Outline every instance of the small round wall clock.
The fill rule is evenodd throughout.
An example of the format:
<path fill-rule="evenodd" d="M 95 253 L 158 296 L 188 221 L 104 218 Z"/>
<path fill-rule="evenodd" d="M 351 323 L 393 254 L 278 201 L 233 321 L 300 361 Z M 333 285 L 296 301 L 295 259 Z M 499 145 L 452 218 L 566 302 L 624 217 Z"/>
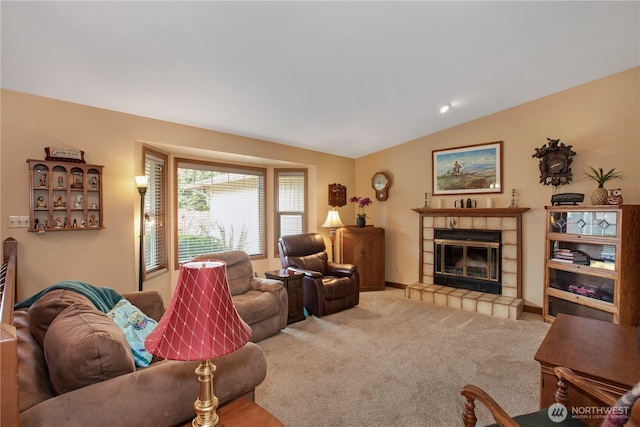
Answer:
<path fill-rule="evenodd" d="M 375 191 L 375 196 L 376 200 L 381 201 L 387 200 L 388 196 L 388 191 L 390 184 L 390 179 L 389 175 L 384 172 L 376 172 L 372 178 L 372 186 Z"/>

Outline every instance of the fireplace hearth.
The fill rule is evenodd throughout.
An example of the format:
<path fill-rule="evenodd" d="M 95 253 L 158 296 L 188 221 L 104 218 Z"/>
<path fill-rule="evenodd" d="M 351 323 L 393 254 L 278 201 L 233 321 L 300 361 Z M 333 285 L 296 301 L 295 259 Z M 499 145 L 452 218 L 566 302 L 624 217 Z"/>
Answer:
<path fill-rule="evenodd" d="M 434 229 L 434 284 L 500 295 L 502 290 L 501 283 L 501 230 L 448 229 Z"/>
<path fill-rule="evenodd" d="M 420 214 L 419 281 L 405 287 L 405 297 L 428 303 L 511 319 L 518 319 L 522 313 L 524 303 L 522 297 L 522 216 L 529 208 L 492 208 L 488 209 L 478 208 L 445 208 L 439 209 L 417 208 L 413 210 Z M 499 231 L 501 235 L 498 256 L 499 268 L 500 294 L 472 290 L 445 285 L 436 284 L 434 274 L 436 257 L 434 240 L 437 229 L 444 230 L 488 231 Z M 466 242 L 484 242 L 477 235 L 471 234 Z M 476 266 L 474 260 L 466 271 L 473 271 Z M 489 272 L 485 273 L 482 266 L 481 274 L 492 277 L 493 273 Z M 472 256 L 476 258 L 476 251 L 471 249 Z M 486 253 L 487 249 L 480 247 L 480 252 Z M 451 237 L 445 234 L 437 237 L 442 238 Z"/>

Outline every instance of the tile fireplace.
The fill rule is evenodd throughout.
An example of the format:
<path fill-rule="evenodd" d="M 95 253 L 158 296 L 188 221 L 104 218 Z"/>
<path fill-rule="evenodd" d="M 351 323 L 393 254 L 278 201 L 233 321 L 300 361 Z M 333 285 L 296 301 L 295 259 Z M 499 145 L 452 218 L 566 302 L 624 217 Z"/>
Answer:
<path fill-rule="evenodd" d="M 522 215 L 529 208 L 503 208 L 425 209 L 413 209 L 420 214 L 420 247 L 419 282 L 406 286 L 405 297 L 412 299 L 512 319 L 518 319 L 523 311 L 522 288 Z"/>

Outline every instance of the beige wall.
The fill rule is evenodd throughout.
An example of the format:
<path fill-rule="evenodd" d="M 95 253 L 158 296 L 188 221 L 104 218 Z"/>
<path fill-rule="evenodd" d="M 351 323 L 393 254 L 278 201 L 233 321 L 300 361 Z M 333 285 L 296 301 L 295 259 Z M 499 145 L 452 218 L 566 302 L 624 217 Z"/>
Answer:
<path fill-rule="evenodd" d="M 19 283 L 18 298 L 24 298 L 60 280 L 75 279 L 125 292 L 137 290 L 138 222 L 139 197 L 132 177 L 142 172 L 141 147 L 143 143 L 152 145 L 168 153 L 196 158 L 252 164 L 258 161 L 269 166 L 267 182 L 272 184 L 272 167 L 297 166 L 302 165 L 309 168 L 310 198 L 309 228 L 323 233 L 329 247 L 328 232 L 320 227 L 329 208 L 327 201 L 328 184 L 338 182 L 353 189 L 354 160 L 233 135 L 216 132 L 3 90 L 2 95 L 1 137 L 2 141 L 0 186 L 1 200 L 0 220 L 2 240 L 11 235 L 19 241 Z M 43 236 L 20 228 L 8 228 L 9 215 L 28 215 L 29 195 L 26 159 L 44 159 L 44 149 L 48 146 L 84 149 L 87 163 L 104 165 L 104 230 L 47 232 Z M 178 277 L 174 270 L 145 282 L 145 289 L 158 289 L 166 299 Z M 255 271 L 262 276 L 266 271 L 280 267 L 279 259 L 275 259 L 273 236 L 269 235 L 267 245 L 269 258 L 253 262 Z M 272 204 L 268 203 L 268 234 L 273 230 Z M 344 219 L 353 215 L 352 205 L 339 210 Z"/>
<path fill-rule="evenodd" d="M 527 305 L 542 306 L 544 241 L 544 206 L 549 204 L 555 187 L 539 184 L 538 159 L 531 158 L 535 149 L 547 142 L 547 137 L 560 138 L 565 144 L 572 145 L 575 152 L 572 183 L 558 188 L 558 193 L 571 192 L 585 193 L 585 203 L 596 185 L 583 174 L 589 166 L 609 168 L 615 167 L 626 174 L 624 180 L 610 181 L 614 188 L 622 187 L 625 204 L 640 204 L 640 67 L 543 98 L 361 158 L 356 161 L 356 189 L 359 194 L 373 196 L 370 180 L 375 171 L 386 170 L 392 177 L 389 200 L 373 204 L 368 210 L 373 223 L 386 229 L 386 280 L 406 284 L 418 281 L 418 214 L 411 209 L 424 206 L 424 192 L 431 192 L 431 150 L 503 140 L 504 194 L 492 196 L 496 208 L 509 206 L 512 187 L 518 190 L 518 206 L 531 208 L 523 215 L 524 235 L 523 296 Z M 486 195 L 472 196 L 481 207 L 486 206 Z M 442 197 L 445 207 L 453 207 L 455 197 Z"/>
<path fill-rule="evenodd" d="M 76 279 L 114 288 L 122 292 L 137 289 L 137 210 L 139 199 L 132 178 L 141 172 L 141 143 L 148 143 L 175 155 L 250 163 L 260 159 L 273 166 L 304 165 L 310 167 L 310 229 L 322 231 L 328 243 L 328 233 L 319 227 L 327 213 L 327 185 L 336 182 L 347 186 L 349 195 L 373 196 L 371 177 L 378 170 L 388 171 L 392 178 L 389 200 L 368 206 L 369 223 L 386 229 L 386 281 L 408 284 L 418 281 L 418 216 L 411 208 L 423 207 L 425 191 L 431 192 L 431 150 L 502 140 L 504 144 L 504 193 L 493 197 L 496 208 L 510 204 L 510 188 L 518 189 L 518 206 L 531 208 L 524 216 L 524 269 L 523 292 L 527 304 L 542 306 L 544 209 L 554 191 L 553 187 L 539 185 L 538 160 L 531 157 L 535 149 L 545 143 L 547 137 L 558 138 L 575 149 L 573 184 L 559 188 L 559 192 L 581 192 L 589 195 L 595 185 L 582 175 L 588 165 L 617 168 L 625 173 L 625 180 L 613 182 L 622 188 L 625 203 L 640 204 L 640 68 L 636 68 L 510 109 L 355 160 L 299 149 L 277 144 L 8 91 L 1 91 L 0 232 L 2 239 L 11 236 L 18 238 L 20 286 L 18 298 L 23 298 L 59 280 Z M 87 162 L 105 165 L 104 217 L 107 229 L 101 231 L 51 232 L 42 236 L 19 229 L 8 229 L 8 215 L 28 215 L 27 158 L 43 159 L 45 146 L 77 148 L 84 150 Z M 167 299 L 176 276 L 173 271 L 147 282 L 144 287 L 159 289 Z M 254 268 L 259 275 L 280 265 L 273 255 L 273 240 L 269 236 L 269 259 L 254 262 Z M 354 207 L 349 205 L 339 210 L 344 223 L 354 222 Z M 452 206 L 454 197 L 444 198 L 445 206 Z M 473 196 L 482 207 L 486 196 Z M 269 226 L 272 231 L 271 206 Z"/>

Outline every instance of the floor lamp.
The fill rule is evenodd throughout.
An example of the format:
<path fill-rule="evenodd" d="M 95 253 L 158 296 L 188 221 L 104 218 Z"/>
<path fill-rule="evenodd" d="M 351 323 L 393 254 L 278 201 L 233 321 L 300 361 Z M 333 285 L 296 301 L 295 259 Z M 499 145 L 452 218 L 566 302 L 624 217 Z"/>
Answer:
<path fill-rule="evenodd" d="M 338 210 L 337 212 L 333 207 L 328 213 L 327 217 L 325 221 L 321 227 L 330 228 L 331 250 L 332 250 L 331 257 L 333 263 L 335 257 L 334 254 L 334 244 L 336 231 L 336 228 L 346 226 L 342 222 L 339 215 Z"/>
<path fill-rule="evenodd" d="M 144 268 L 144 241 L 145 219 L 145 196 L 148 185 L 148 176 L 136 176 L 135 179 L 137 188 L 140 195 L 140 231 L 139 242 L 139 265 L 138 288 L 139 292 L 143 290 Z"/>

